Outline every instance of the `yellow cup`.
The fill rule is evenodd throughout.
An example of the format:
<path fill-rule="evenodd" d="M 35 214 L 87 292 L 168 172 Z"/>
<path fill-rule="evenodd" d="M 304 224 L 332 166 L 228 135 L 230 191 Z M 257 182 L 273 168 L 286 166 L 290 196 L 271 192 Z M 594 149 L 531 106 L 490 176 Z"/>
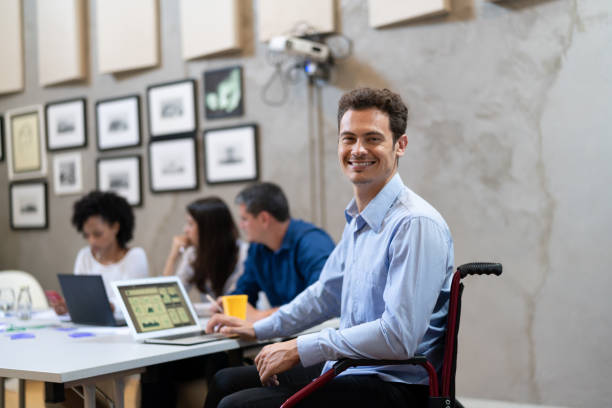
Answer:
<path fill-rule="evenodd" d="M 228 295 L 226 296 L 222 296 L 222 303 L 225 315 L 233 316 L 245 320 L 246 318 L 246 309 L 248 297 L 247 295 Z"/>

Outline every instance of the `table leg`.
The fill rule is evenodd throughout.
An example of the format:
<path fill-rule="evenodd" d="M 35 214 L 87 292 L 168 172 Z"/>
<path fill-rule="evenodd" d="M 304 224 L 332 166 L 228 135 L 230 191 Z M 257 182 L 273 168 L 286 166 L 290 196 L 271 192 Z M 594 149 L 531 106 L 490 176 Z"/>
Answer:
<path fill-rule="evenodd" d="M 4 408 L 5 406 L 5 379 L 4 377 L 0 377 L 0 408 Z"/>
<path fill-rule="evenodd" d="M 96 404 L 96 390 L 95 383 L 92 383 L 88 384 L 83 384 L 84 398 L 84 408 L 95 408 Z"/>
<path fill-rule="evenodd" d="M 25 408 L 25 392 L 26 384 L 24 379 L 19 379 L 18 382 L 18 393 L 19 397 L 18 398 L 19 404 L 19 408 Z"/>
<path fill-rule="evenodd" d="M 114 403 L 116 408 L 124 408 L 124 401 L 125 377 L 121 376 L 122 377 L 115 377 L 113 382 L 114 384 Z"/>

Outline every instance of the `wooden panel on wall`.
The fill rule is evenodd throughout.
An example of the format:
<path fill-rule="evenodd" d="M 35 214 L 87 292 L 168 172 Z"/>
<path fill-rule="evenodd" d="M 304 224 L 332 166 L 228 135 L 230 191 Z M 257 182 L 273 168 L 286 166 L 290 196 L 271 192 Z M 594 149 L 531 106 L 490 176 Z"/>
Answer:
<path fill-rule="evenodd" d="M 159 7 L 158 0 L 96 0 L 98 60 L 98 68 L 101 73 L 110 73 L 150 67 L 159 65 Z"/>
<path fill-rule="evenodd" d="M 24 67 L 23 44 L 23 35 L 22 0 L 1 0 L 0 5 L 0 57 L 2 61 L 0 63 L 0 94 L 20 91 L 24 89 Z"/>
<path fill-rule="evenodd" d="M 451 11 L 451 4 L 450 0 L 411 0 L 407 1 L 385 0 L 368 0 L 369 12 L 369 22 L 371 27 L 381 27 L 399 22 L 447 13 Z"/>
<path fill-rule="evenodd" d="M 258 0 L 259 11 L 258 23 L 259 41 L 266 41 L 275 36 L 291 34 L 304 34 L 295 30 L 305 27 L 311 27 L 317 32 L 331 32 L 335 30 L 334 6 L 334 0 L 289 1 L 283 0 Z"/>
<path fill-rule="evenodd" d="M 46 0 L 37 0 L 38 46 L 38 63 L 39 81 L 41 85 L 49 85 L 86 77 L 86 49 L 85 4 L 84 0 L 65 0 L 58 2 L 54 2 Z"/>
<path fill-rule="evenodd" d="M 192 59 L 221 52 L 240 49 L 240 41 L 238 0 L 181 0 L 180 7 L 181 22 L 180 22 L 182 41 L 182 54 L 184 59 Z"/>

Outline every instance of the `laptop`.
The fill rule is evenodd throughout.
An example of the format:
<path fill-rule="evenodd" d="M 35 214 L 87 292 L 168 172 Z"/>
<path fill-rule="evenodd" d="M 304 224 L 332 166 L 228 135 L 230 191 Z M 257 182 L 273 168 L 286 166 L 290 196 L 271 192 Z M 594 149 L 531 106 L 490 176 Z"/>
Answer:
<path fill-rule="evenodd" d="M 70 317 L 73 323 L 81 324 L 103 326 L 118 326 L 125 325 L 125 320 L 114 317 L 101 275 L 86 275 L 58 274 L 58 278 Z"/>
<path fill-rule="evenodd" d="M 199 324 L 198 319 L 192 304 L 179 278 L 175 276 L 167 276 L 133 280 L 117 281 L 112 283 L 114 289 L 127 323 L 135 340 L 146 343 L 180 345 L 188 346 L 228 338 L 220 333 L 205 334 Z"/>

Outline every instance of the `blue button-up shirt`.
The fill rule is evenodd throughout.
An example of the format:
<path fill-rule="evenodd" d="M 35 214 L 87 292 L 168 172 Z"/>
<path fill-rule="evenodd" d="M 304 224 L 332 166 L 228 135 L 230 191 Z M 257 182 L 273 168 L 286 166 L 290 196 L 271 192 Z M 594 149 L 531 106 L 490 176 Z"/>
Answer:
<path fill-rule="evenodd" d="M 443 340 L 453 266 L 453 244 L 449 229 L 442 217 L 433 207 L 403 184 L 397 173 L 366 207 L 360 214 L 353 199 L 345 210 L 346 224 L 342 238 L 328 259 L 318 281 L 272 316 L 255 323 L 254 328 L 258 338 L 268 338 L 293 334 L 333 317 L 340 316 L 340 327 L 298 337 L 298 350 L 302 364 L 307 366 L 327 360 L 324 372 L 339 358 L 405 359 L 417 355 L 426 355 L 439 370 L 443 356 Z M 344 374 L 374 374 L 386 381 L 413 383 L 427 383 L 427 373 L 419 366 L 400 365 L 394 366 L 350 368 Z"/>
<path fill-rule="evenodd" d="M 264 291 L 272 307 L 280 306 L 290 302 L 307 287 L 318 280 L 322 268 L 334 247 L 334 242 L 326 232 L 312 224 L 296 219 L 291 219 L 287 230 L 284 236 L 280 247 L 277 251 L 273 251 L 261 243 L 251 243 L 244 266 L 244 272 L 239 279 L 232 294 L 248 294 L 249 303 L 256 305 L 259 291 Z"/>

